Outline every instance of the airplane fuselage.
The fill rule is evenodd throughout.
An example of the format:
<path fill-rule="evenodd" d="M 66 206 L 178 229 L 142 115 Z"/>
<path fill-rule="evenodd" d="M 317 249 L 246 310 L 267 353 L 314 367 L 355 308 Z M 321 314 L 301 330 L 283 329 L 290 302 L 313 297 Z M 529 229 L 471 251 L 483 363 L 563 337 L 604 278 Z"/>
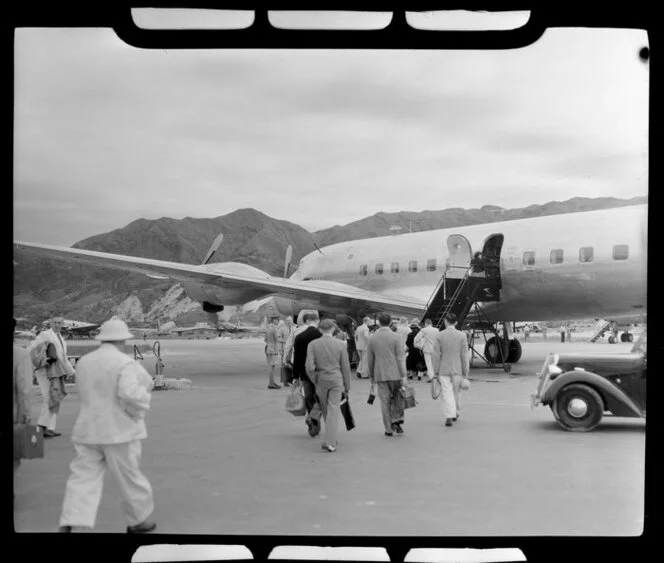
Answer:
<path fill-rule="evenodd" d="M 618 316 L 645 312 L 647 305 L 646 279 L 647 273 L 647 204 L 603 210 L 565 214 L 358 240 L 331 245 L 304 257 L 291 279 L 337 281 L 386 295 L 407 296 L 427 302 L 448 265 L 467 265 L 471 252 L 483 249 L 487 240 L 501 234 L 500 267 L 502 286 L 499 302 L 485 304 L 485 310 L 494 321 L 529 321 Z M 448 246 L 448 236 L 461 235 L 470 243 L 464 258 L 452 254 Z M 449 275 L 456 275 L 454 268 Z"/>

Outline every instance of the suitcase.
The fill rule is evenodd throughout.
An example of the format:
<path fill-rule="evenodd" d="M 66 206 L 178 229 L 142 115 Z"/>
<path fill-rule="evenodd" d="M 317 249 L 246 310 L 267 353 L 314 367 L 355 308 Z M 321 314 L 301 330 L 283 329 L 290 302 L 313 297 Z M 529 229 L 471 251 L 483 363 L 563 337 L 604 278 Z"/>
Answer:
<path fill-rule="evenodd" d="M 343 395 L 342 400 L 340 404 L 341 413 L 343 417 L 347 431 L 351 430 L 355 427 L 355 423 L 353 415 L 351 411 L 347 395 Z"/>
<path fill-rule="evenodd" d="M 32 459 L 44 457 L 44 439 L 40 427 L 36 426 L 21 424 L 14 424 L 14 459 Z"/>

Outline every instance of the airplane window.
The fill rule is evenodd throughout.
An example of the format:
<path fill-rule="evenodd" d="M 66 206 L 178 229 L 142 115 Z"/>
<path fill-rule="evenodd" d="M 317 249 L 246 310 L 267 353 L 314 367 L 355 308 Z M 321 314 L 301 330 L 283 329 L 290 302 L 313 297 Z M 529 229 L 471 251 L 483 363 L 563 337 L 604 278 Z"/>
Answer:
<path fill-rule="evenodd" d="M 588 263 L 593 261 L 594 257 L 594 251 L 593 247 L 581 247 L 579 254 L 579 261 L 583 263 Z"/>
<path fill-rule="evenodd" d="M 613 248 L 613 260 L 627 260 L 629 256 L 629 245 L 614 245 Z"/>
<path fill-rule="evenodd" d="M 382 263 L 378 263 L 375 267 L 375 273 L 381 275 L 383 274 L 383 265 Z"/>
<path fill-rule="evenodd" d="M 523 257 L 523 264 L 527 266 L 533 266 L 535 263 L 535 252 L 533 251 L 527 251 L 529 252 L 524 252 Z"/>
<path fill-rule="evenodd" d="M 361 265 L 360 268 L 360 275 L 365 276 L 367 275 L 368 271 L 368 266 L 366 265 Z"/>
<path fill-rule="evenodd" d="M 561 249 L 555 249 L 551 251 L 550 258 L 550 263 L 553 264 L 561 264 L 563 261 L 563 250 Z"/>
<path fill-rule="evenodd" d="M 394 273 L 399 273 L 399 263 L 397 262 L 395 262 L 391 264 L 391 273 L 396 274 Z"/>
<path fill-rule="evenodd" d="M 427 271 L 435 271 L 436 269 L 436 259 L 429 259 L 427 262 Z"/>
<path fill-rule="evenodd" d="M 413 261 L 409 261 L 409 272 L 417 272 L 417 260 L 411 260 Z"/>

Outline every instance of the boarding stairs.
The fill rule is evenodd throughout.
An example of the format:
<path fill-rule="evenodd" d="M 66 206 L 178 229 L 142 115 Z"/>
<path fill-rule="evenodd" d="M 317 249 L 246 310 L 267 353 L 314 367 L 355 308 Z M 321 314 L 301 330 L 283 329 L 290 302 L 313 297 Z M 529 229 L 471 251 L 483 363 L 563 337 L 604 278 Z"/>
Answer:
<path fill-rule="evenodd" d="M 457 327 L 461 330 L 469 330 L 471 335 L 469 345 L 474 355 L 478 356 L 493 369 L 497 363 L 495 359 L 489 360 L 475 348 L 476 333 L 481 332 L 484 336 L 485 345 L 487 341 L 486 334 L 492 335 L 496 340 L 500 342 L 500 335 L 480 304 L 499 301 L 501 285 L 499 266 L 486 265 L 484 276 L 472 276 L 468 267 L 450 267 L 441 278 L 428 302 L 422 321 L 431 319 L 432 325 L 440 330 L 444 328 L 444 318 L 451 313 L 457 315 Z M 499 345 L 499 358 L 506 372 L 510 371 L 507 361 L 507 352 Z M 471 320 L 467 320 L 467 316 L 474 307 L 474 314 Z"/>
<path fill-rule="evenodd" d="M 482 302 L 500 301 L 500 277 L 486 272 L 486 276 L 472 276 L 467 267 L 460 267 L 452 266 L 445 273 L 437 285 L 428 303 L 422 320 L 431 319 L 433 326 L 440 329 L 444 328 L 444 320 L 447 315 L 452 313 L 457 316 L 457 328 L 463 329 L 466 317 L 475 303 Z M 459 270 L 466 270 L 461 277 L 450 275 L 455 273 L 459 274 Z"/>
<path fill-rule="evenodd" d="M 590 340 L 591 344 L 597 342 L 612 325 L 612 321 L 607 321 L 603 319 L 599 319 L 595 327 L 595 331 L 592 336 Z"/>

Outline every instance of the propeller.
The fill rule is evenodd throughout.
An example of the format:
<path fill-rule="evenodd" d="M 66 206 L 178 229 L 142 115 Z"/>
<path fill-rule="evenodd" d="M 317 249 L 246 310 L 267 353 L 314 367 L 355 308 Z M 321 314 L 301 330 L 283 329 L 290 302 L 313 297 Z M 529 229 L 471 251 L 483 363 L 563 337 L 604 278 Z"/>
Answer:
<path fill-rule="evenodd" d="M 284 278 L 288 278 L 289 269 L 291 265 L 292 254 L 293 250 L 292 245 L 288 245 L 286 252 L 284 268 Z"/>
<path fill-rule="evenodd" d="M 201 265 L 207 265 L 211 259 L 218 249 L 222 242 L 224 237 L 223 233 L 220 233 L 215 239 L 212 244 L 205 257 Z"/>

